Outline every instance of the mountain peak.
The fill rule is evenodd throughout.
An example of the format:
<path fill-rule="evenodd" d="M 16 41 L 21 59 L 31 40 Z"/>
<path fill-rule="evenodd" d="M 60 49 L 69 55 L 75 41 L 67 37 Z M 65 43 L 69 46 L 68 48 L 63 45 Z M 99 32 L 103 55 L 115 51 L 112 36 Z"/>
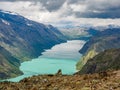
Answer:
<path fill-rule="evenodd" d="M 1 10 L 0 11 L 1 12 L 7 14 L 16 15 L 20 15 L 18 13 L 14 12 L 7 11 Z"/>

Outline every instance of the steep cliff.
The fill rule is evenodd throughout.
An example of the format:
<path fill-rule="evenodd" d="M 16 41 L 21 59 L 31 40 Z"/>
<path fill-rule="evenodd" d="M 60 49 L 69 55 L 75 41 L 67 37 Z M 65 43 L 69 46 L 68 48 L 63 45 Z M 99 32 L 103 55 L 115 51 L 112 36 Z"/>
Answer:
<path fill-rule="evenodd" d="M 7 59 L 9 58 L 2 59 L 4 58 L 0 58 L 0 63 L 2 62 L 6 63 L 5 61 L 11 61 L 12 63 L 8 63 L 7 62 L 7 66 L 12 68 L 15 69 L 11 66 L 15 66 L 14 64 L 13 58 L 14 58 L 19 61 L 17 65 L 16 66 L 19 67 L 20 62 L 22 62 L 26 60 L 30 60 L 30 59 L 38 57 L 44 50 L 45 49 L 51 48 L 53 45 L 58 44 L 62 42 L 65 42 L 66 40 L 63 35 L 63 34 L 58 31 L 57 29 L 50 25 L 46 25 L 29 20 L 26 18 L 17 14 L 0 10 L 0 47 L 2 47 L 6 52 L 5 51 L 2 55 L 0 51 L 1 57 L 7 57 L 8 54 L 6 54 L 9 53 L 9 56 L 14 57 L 12 58 Z M 0 67 L 7 69 L 6 71 L 3 69 L 0 70 L 1 71 L 5 73 L 7 70 L 10 74 L 14 73 L 11 71 L 3 65 L 2 67 L 0 64 Z"/>
<path fill-rule="evenodd" d="M 22 73 L 19 69 L 18 65 L 19 66 L 20 65 L 20 61 L 14 57 L 7 51 L 2 47 L 0 45 L 0 79 L 4 79 L 10 77 L 15 77 L 17 75 L 21 75 Z"/>
<path fill-rule="evenodd" d="M 111 49 L 109 50 L 105 50 L 105 51 L 100 53 L 91 59 L 90 58 L 87 62 L 82 68 L 79 73 L 83 74 L 88 73 L 96 73 L 105 71 L 110 70 L 119 70 L 120 68 L 120 49 Z"/>
<path fill-rule="evenodd" d="M 82 68 L 86 63 L 89 59 L 93 58 L 93 57 L 101 52 L 103 52 L 105 50 L 115 48 L 120 48 L 120 28 L 111 28 L 113 29 L 109 29 L 105 30 L 94 36 L 88 41 L 80 51 L 80 53 L 82 53 L 84 55 L 81 60 L 76 64 L 78 65 L 76 65 L 78 70 L 81 70 Z"/>

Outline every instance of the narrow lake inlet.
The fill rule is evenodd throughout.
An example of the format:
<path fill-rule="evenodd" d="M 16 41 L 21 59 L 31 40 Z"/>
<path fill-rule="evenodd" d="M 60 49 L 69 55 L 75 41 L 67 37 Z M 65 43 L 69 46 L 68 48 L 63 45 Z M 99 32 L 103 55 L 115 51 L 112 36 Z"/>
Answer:
<path fill-rule="evenodd" d="M 75 66 L 77 62 L 81 57 L 81 53 L 80 55 L 79 51 L 85 43 L 85 41 L 81 40 L 73 40 L 69 41 L 65 42 L 67 43 L 62 43 L 54 46 L 50 49 L 45 51 L 45 52 L 42 53 L 42 55 L 35 59 L 33 59 L 30 61 L 28 61 L 21 63 L 20 69 L 24 74 L 15 78 L 12 78 L 8 80 L 11 81 L 17 82 L 22 79 L 26 77 L 27 77 L 40 74 L 42 75 L 43 74 L 54 74 L 60 69 L 61 69 L 63 74 L 66 74 L 71 75 L 76 72 L 76 68 Z"/>

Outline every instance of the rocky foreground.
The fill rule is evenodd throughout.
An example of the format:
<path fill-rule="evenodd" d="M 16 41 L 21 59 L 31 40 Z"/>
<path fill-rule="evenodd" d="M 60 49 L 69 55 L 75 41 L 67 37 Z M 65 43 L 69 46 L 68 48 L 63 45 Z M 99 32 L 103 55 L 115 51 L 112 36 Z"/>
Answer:
<path fill-rule="evenodd" d="M 60 73 L 59 73 L 55 75 L 43 75 L 35 76 L 27 78 L 24 79 L 17 83 L 9 82 L 1 82 L 0 85 L 0 90 L 120 90 L 120 70 L 116 71 L 111 71 L 98 73 L 94 74 L 79 75 L 75 74 L 77 75 L 63 75 Z"/>

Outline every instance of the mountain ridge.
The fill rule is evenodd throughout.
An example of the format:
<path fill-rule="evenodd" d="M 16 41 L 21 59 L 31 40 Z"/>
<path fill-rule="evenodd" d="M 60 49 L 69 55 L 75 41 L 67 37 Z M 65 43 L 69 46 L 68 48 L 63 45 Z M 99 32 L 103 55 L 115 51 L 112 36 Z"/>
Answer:
<path fill-rule="evenodd" d="M 120 68 L 120 48 L 118 49 L 112 49 L 106 50 L 100 53 L 87 61 L 86 63 L 79 72 L 80 74 L 84 74 L 97 73 L 103 72 L 109 70 L 119 70 Z"/>
<path fill-rule="evenodd" d="M 97 55 L 99 55 L 99 53 L 106 51 L 104 50 L 112 49 L 116 49 L 120 48 L 120 35 L 119 37 L 120 33 L 120 28 L 112 28 L 102 31 L 96 35 L 91 38 L 83 47 L 80 51 L 80 53 L 84 54 L 83 55 L 82 59 L 78 62 L 76 66 L 78 70 L 79 70 L 81 71 L 84 66 L 88 61 Z"/>
<path fill-rule="evenodd" d="M 64 38 L 64 35 L 58 31 L 59 30 L 53 27 L 54 26 L 49 26 L 33 21 L 23 17 L 23 16 L 16 14 L 3 11 L 0 11 L 0 47 L 4 48 L 7 54 L 8 52 L 10 56 L 13 57 L 19 61 L 19 64 L 24 61 L 29 60 L 30 60 L 39 56 L 45 50 L 43 49 L 48 49 L 52 47 L 53 45 L 58 44 L 64 42 L 66 42 L 66 38 Z M 1 68 L 7 68 L 3 65 L 0 65 Z M 6 56 L 4 55 L 6 54 L 1 52 L 3 57 Z M 0 72 L 2 72 L 5 70 L 0 69 Z M 9 63 L 8 66 L 10 65 L 11 69 L 13 68 L 14 69 Z M 17 65 L 18 67 L 20 66 L 18 65 Z M 6 72 L 6 71 L 4 72 L 5 74 Z M 7 75 L 10 76 L 12 76 L 11 75 Z M 1 58 L 0 60 L 1 62 Z M 6 70 L 8 71 L 10 70 Z M 12 72 L 10 73 L 12 74 Z"/>

